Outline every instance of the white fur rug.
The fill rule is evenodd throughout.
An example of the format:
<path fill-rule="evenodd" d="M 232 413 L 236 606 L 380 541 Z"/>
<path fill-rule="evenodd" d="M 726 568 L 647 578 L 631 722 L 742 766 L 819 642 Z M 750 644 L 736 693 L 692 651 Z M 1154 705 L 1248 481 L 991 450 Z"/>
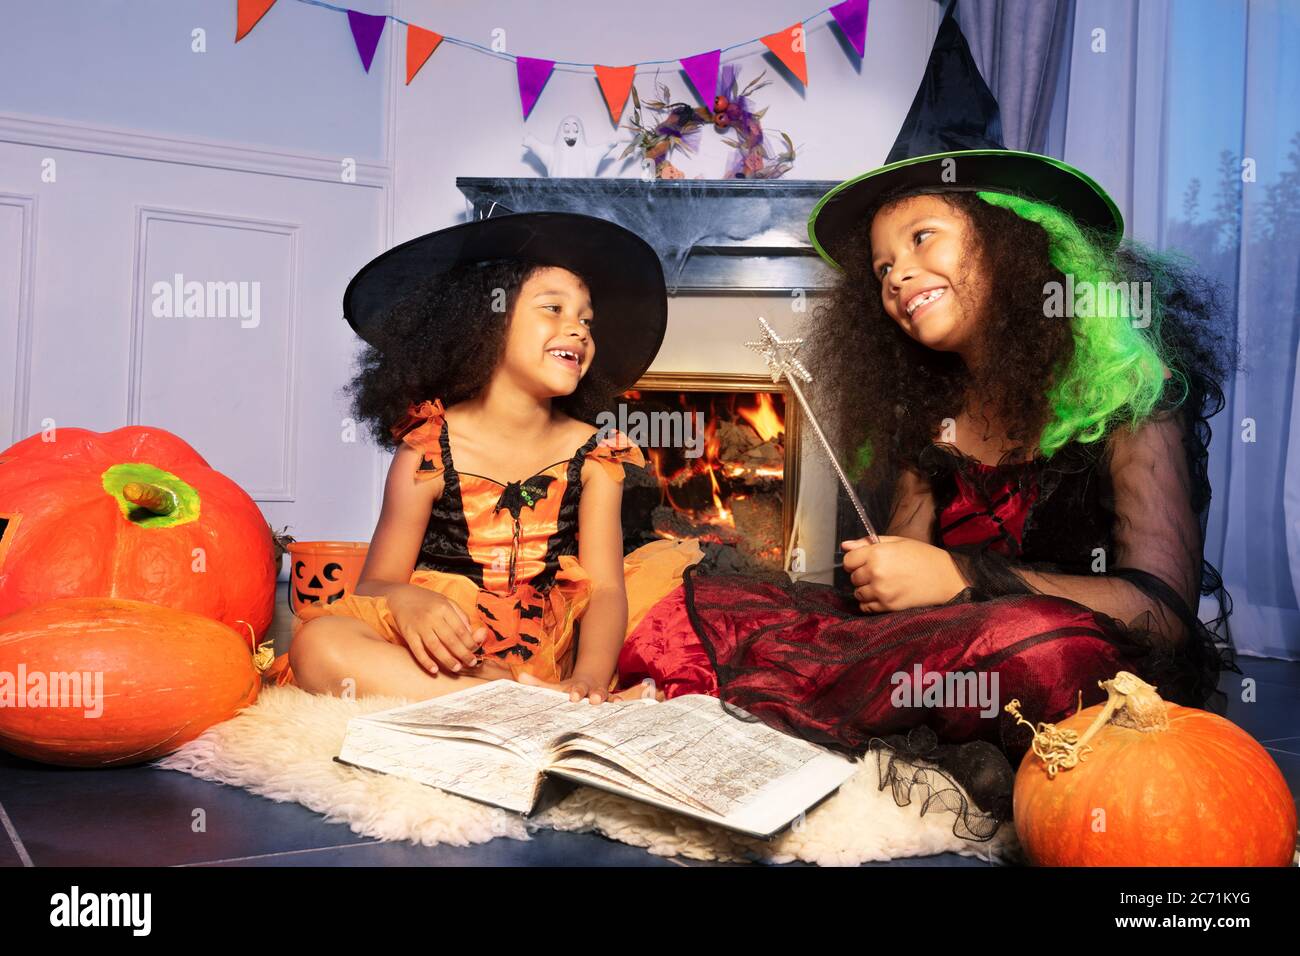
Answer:
<path fill-rule="evenodd" d="M 722 861 L 805 862 L 839 866 L 951 852 L 1010 864 L 1022 860 L 1011 823 L 987 843 L 966 842 L 952 834 L 953 813 L 936 809 L 921 817 L 919 799 L 904 807 L 897 806 L 889 790 L 881 791 L 875 756 L 865 757 L 858 772 L 800 823 L 767 842 L 737 834 L 588 787 L 578 787 L 559 802 L 528 819 L 408 780 L 335 763 L 349 717 L 410 703 L 397 697 L 367 697 L 355 700 L 310 694 L 298 688 L 267 686 L 255 704 L 152 765 L 243 788 L 276 801 L 295 801 L 323 815 L 330 822 L 346 822 L 355 833 L 382 840 L 408 840 L 427 845 L 446 843 L 463 846 L 502 837 L 525 840 L 536 826 L 566 831 L 594 831 L 658 855 Z"/>

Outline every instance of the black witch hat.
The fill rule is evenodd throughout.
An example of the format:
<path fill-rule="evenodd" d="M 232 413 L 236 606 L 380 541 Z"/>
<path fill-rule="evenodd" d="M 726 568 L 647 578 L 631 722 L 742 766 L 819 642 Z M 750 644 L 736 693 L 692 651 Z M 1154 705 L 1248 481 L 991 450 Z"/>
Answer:
<path fill-rule="evenodd" d="M 667 320 L 667 299 L 662 267 L 655 251 L 635 233 L 610 221 L 576 213 L 541 211 L 490 216 L 442 229 L 402 243 L 374 258 L 355 275 L 344 292 L 343 315 L 361 339 L 372 342 L 396 302 L 414 293 L 427 280 L 441 276 L 461 265 L 498 259 L 521 258 L 549 266 L 561 266 L 585 277 L 599 322 L 600 342 L 588 373 L 598 373 L 618 391 L 632 387 L 651 364 L 664 338 Z M 464 329 L 433 327 L 428 334 L 466 334 Z"/>
<path fill-rule="evenodd" d="M 993 191 L 1014 194 L 1056 206 L 1071 215 L 1080 225 L 1098 230 L 1114 247 L 1123 236 L 1123 218 L 1116 204 L 1099 184 L 1081 171 L 1057 159 L 1040 154 L 1003 148 L 999 105 L 978 70 L 954 14 L 956 0 L 949 0 L 919 89 L 885 165 L 839 184 L 818 201 L 809 219 L 809 238 L 820 256 L 836 268 L 847 241 L 864 216 L 888 192 Z"/>

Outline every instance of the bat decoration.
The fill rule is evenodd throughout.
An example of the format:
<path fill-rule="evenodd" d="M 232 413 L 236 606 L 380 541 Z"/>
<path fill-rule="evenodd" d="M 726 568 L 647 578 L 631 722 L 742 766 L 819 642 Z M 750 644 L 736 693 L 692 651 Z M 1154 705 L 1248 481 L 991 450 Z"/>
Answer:
<path fill-rule="evenodd" d="M 506 508 L 515 520 L 519 520 L 523 508 L 527 507 L 535 509 L 537 502 L 548 497 L 549 487 L 556 479 L 548 475 L 537 475 L 520 482 L 510 482 L 502 493 L 494 509 L 494 513 Z"/>

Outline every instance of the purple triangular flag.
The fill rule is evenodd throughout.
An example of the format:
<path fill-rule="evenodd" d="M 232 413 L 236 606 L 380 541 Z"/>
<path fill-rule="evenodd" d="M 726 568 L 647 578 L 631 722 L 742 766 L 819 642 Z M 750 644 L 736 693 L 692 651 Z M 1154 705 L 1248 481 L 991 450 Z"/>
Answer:
<path fill-rule="evenodd" d="M 517 56 L 517 74 L 520 98 L 524 119 L 527 119 L 552 71 L 555 61 Z"/>
<path fill-rule="evenodd" d="M 707 109 L 712 110 L 717 92 L 717 84 L 721 50 L 715 50 L 710 52 L 687 57 L 680 60 L 690 80 Z"/>
<path fill-rule="evenodd" d="M 845 1 L 830 7 L 830 11 L 844 34 L 859 56 L 864 55 L 869 0 L 843 0 Z"/>
<path fill-rule="evenodd" d="M 366 72 L 370 69 L 377 46 L 387 20 L 386 16 L 365 14 L 349 9 L 347 13 L 355 44 Z"/>

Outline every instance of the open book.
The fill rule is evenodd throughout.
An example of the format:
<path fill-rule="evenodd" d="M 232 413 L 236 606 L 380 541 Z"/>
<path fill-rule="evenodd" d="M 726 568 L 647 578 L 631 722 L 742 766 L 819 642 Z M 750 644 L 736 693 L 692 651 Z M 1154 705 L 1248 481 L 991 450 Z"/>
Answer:
<path fill-rule="evenodd" d="M 726 712 L 715 697 L 690 694 L 659 703 L 654 700 L 571 702 L 567 693 L 499 679 L 442 697 L 350 719 L 338 762 L 417 780 L 448 792 L 524 814 L 535 810 L 547 774 L 595 787 L 762 838 L 769 838 L 852 776 L 859 765 L 842 756 L 755 722 L 746 722 Z"/>

